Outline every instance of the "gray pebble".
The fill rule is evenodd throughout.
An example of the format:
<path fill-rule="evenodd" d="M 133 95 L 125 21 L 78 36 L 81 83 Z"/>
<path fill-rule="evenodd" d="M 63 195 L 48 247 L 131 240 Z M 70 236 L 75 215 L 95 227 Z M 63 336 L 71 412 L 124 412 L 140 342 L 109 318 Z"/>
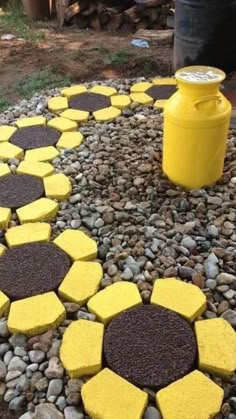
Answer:
<path fill-rule="evenodd" d="M 217 276 L 216 281 L 217 279 L 217 283 L 220 287 L 220 285 L 228 285 L 233 283 L 236 282 L 236 277 L 233 275 L 226 273 L 221 273 Z"/>
<path fill-rule="evenodd" d="M 63 419 L 64 417 L 62 413 L 58 411 L 54 405 L 50 403 L 43 403 L 45 404 L 41 404 L 36 407 L 34 415 L 33 414 L 32 419 Z"/>
<path fill-rule="evenodd" d="M 65 419 L 84 419 L 84 414 L 77 409 L 78 408 L 71 406 L 69 406 L 65 408 L 64 413 Z"/>
<path fill-rule="evenodd" d="M 14 350 L 14 354 L 17 356 L 22 357 L 27 356 L 27 353 L 24 348 L 20 347 L 21 346 L 16 346 Z"/>
<path fill-rule="evenodd" d="M 7 368 L 3 361 L 0 360 L 0 380 L 3 380 L 5 377 L 7 373 Z"/>
<path fill-rule="evenodd" d="M 152 406 L 150 406 L 146 409 L 143 419 L 161 419 L 161 415 L 158 410 L 154 407 Z"/>
<path fill-rule="evenodd" d="M 31 362 L 34 363 L 40 363 L 44 360 L 45 356 L 45 353 L 43 351 L 37 350 L 33 350 L 28 352 L 29 356 Z"/>
<path fill-rule="evenodd" d="M 60 411 L 63 411 L 66 406 L 66 400 L 64 396 L 59 396 L 57 399 L 55 404 Z"/>
<path fill-rule="evenodd" d="M 133 278 L 133 274 L 132 270 L 128 267 L 127 266 L 121 276 L 122 279 L 130 281 L 128 280 L 131 280 Z"/>
<path fill-rule="evenodd" d="M 216 288 L 217 284 L 217 282 L 213 279 L 207 279 L 206 282 L 206 287 L 212 289 L 210 290 L 214 290 Z"/>
<path fill-rule="evenodd" d="M 220 316 L 229 322 L 232 326 L 236 328 L 236 311 L 234 310 L 228 309 L 230 310 L 227 310 Z"/>
<path fill-rule="evenodd" d="M 54 379 L 49 382 L 49 384 L 47 394 L 47 398 L 48 400 L 50 396 L 57 396 L 61 393 L 63 386 L 63 380 L 61 379 Z"/>
<path fill-rule="evenodd" d="M 19 396 L 18 396 L 11 400 L 9 404 L 9 409 L 15 411 L 17 411 L 24 405 L 25 401 L 25 396 L 21 395 Z"/>
<path fill-rule="evenodd" d="M 85 312 L 81 310 L 80 309 L 77 313 L 77 318 L 78 320 L 83 319 L 93 321 L 95 321 L 96 317 L 94 314 Z"/>
<path fill-rule="evenodd" d="M 186 248 L 191 250 L 192 249 L 196 248 L 197 244 L 195 240 L 194 240 L 189 236 L 185 237 L 184 237 L 181 242 L 181 245 Z"/>
<path fill-rule="evenodd" d="M 8 337 L 9 335 L 9 331 L 7 325 L 7 320 L 3 320 L 5 321 L 1 321 L 0 324 L 0 337 Z"/>

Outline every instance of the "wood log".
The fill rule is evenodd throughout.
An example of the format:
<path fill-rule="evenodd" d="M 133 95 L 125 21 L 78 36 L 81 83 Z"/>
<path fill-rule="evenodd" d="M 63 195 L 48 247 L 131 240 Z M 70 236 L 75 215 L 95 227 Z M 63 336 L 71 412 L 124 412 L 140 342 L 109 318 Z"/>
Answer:
<path fill-rule="evenodd" d="M 77 14 L 80 12 L 80 7 L 78 3 L 75 3 L 66 8 L 65 13 L 64 19 L 68 22 L 69 21 Z"/>

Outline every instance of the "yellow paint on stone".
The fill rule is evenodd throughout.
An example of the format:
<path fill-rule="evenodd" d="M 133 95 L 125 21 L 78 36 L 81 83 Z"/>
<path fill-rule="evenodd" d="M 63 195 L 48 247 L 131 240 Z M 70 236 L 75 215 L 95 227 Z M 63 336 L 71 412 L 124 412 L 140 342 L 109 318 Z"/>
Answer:
<path fill-rule="evenodd" d="M 157 100 L 155 101 L 153 106 L 155 107 L 153 108 L 158 108 L 163 109 L 165 107 L 166 101 L 165 99 L 159 99 L 161 100 Z"/>
<path fill-rule="evenodd" d="M 131 93 L 130 96 L 133 102 L 135 102 L 144 105 L 149 105 L 153 104 L 153 100 L 154 101 L 150 96 L 145 93 Z"/>
<path fill-rule="evenodd" d="M 64 88 L 61 92 L 61 94 L 69 98 L 71 98 L 80 94 L 87 91 L 87 88 L 85 86 L 81 85 L 75 85 L 70 87 Z"/>
<path fill-rule="evenodd" d="M 155 85 L 177 85 L 177 80 L 174 78 L 155 78 L 157 79 L 153 79 L 152 82 Z"/>
<path fill-rule="evenodd" d="M 97 258 L 97 244 L 94 240 L 90 238 L 83 232 L 78 230 L 74 230 L 68 229 L 61 233 L 54 241 L 54 243 L 67 253 L 73 260 L 89 261 Z"/>
<path fill-rule="evenodd" d="M 59 208 L 57 203 L 47 198 L 41 198 L 29 204 L 22 207 L 18 209 L 17 210 L 16 212 L 21 224 L 32 222 L 43 221 L 50 221 L 55 217 L 57 213 Z"/>
<path fill-rule="evenodd" d="M 71 148 L 71 149 L 79 147 L 83 141 L 83 135 L 79 132 L 66 132 L 62 134 L 57 144 L 57 147 L 62 149 Z"/>
<path fill-rule="evenodd" d="M 87 306 L 90 312 L 94 313 L 100 321 L 106 324 L 110 321 L 117 315 L 127 309 L 138 306 L 142 304 L 142 300 L 137 287 L 135 284 L 126 282 L 117 282 L 99 292 L 91 298 L 88 302 Z"/>
<path fill-rule="evenodd" d="M 120 116 L 121 114 L 121 110 L 112 106 L 93 112 L 93 115 L 96 121 L 110 121 Z"/>
<path fill-rule="evenodd" d="M 15 145 L 8 142 L 4 142 L 0 143 L 0 159 L 5 161 L 11 158 L 21 159 L 23 157 L 24 153 L 24 152 L 22 149 Z"/>
<path fill-rule="evenodd" d="M 20 119 L 16 122 L 17 127 L 20 128 L 32 126 L 35 126 L 46 125 L 46 118 L 41 116 L 36 116 L 34 117 L 28 117 Z"/>
<path fill-rule="evenodd" d="M 11 174 L 10 168 L 9 168 L 8 164 L 3 163 L 1 164 L 0 165 L 0 177 L 3 177 Z"/>
<path fill-rule="evenodd" d="M 0 142 L 9 141 L 9 140 L 14 133 L 17 129 L 18 128 L 10 126 L 4 125 L 2 126 L 0 126 Z"/>
<path fill-rule="evenodd" d="M 58 292 L 60 296 L 66 301 L 72 301 L 77 303 L 83 306 L 93 295 L 97 293 L 101 281 L 103 276 L 103 272 L 102 268 L 100 264 L 96 262 L 89 262 L 77 261 L 73 263 L 73 264 L 59 288 Z"/>
<path fill-rule="evenodd" d="M 18 333 L 28 335 L 39 335 L 50 329 L 54 329 L 58 327 L 65 318 L 66 314 L 64 307 L 54 292 L 50 292 L 40 295 L 31 297 L 13 302 L 11 305 L 8 320 L 8 328 L 12 334 Z"/>
<path fill-rule="evenodd" d="M 1 207 L 0 208 L 0 230 L 7 230 L 9 224 L 11 219 L 11 210 L 9 208 Z"/>
<path fill-rule="evenodd" d="M 7 249 L 3 244 L 0 244 L 0 257 L 4 255 Z"/>
<path fill-rule="evenodd" d="M 29 223 L 18 226 L 13 227 L 7 230 L 5 237 L 9 248 L 11 248 L 28 243 L 39 242 L 48 242 L 50 238 L 51 234 L 51 228 L 50 224 L 41 222 L 34 223 Z"/>
<path fill-rule="evenodd" d="M 114 88 L 108 86 L 100 85 L 96 85 L 90 89 L 90 92 L 101 94 L 109 97 L 117 94 L 117 90 Z"/>
<path fill-rule="evenodd" d="M 89 118 L 89 112 L 73 109 L 68 109 L 64 111 L 60 114 L 60 116 L 76 122 L 78 123 L 83 122 L 87 122 L 87 121 Z"/>
<path fill-rule="evenodd" d="M 152 83 L 146 82 L 140 82 L 135 84 L 131 87 L 130 91 L 133 93 L 143 93 L 147 91 L 145 90 L 147 90 L 153 86 Z"/>
<path fill-rule="evenodd" d="M 81 393 L 82 398 L 86 413 L 93 419 L 142 419 L 148 402 L 148 396 L 147 394 L 107 368 L 105 368 L 95 376 L 85 383 L 82 388 Z M 194 419 L 189 417 L 188 419 Z"/>
<path fill-rule="evenodd" d="M 27 174 L 35 176 L 41 178 L 52 175 L 54 172 L 54 167 L 50 164 L 45 162 L 27 161 L 22 161 L 19 165 L 17 169 L 17 173 L 20 174 Z"/>
<path fill-rule="evenodd" d="M 196 370 L 181 379 L 176 381 L 158 392 L 156 396 L 156 401 L 159 408 L 164 419 L 207 419 L 214 418 L 215 416 L 220 410 L 223 399 L 223 389 L 221 388 L 199 371 Z"/>
<path fill-rule="evenodd" d="M 123 109 L 127 108 L 131 103 L 131 100 L 129 96 L 127 95 L 116 95 L 111 97 L 111 104 L 112 106 L 122 110 Z"/>
<path fill-rule="evenodd" d="M 198 321 L 195 323 L 195 327 L 198 349 L 198 360 L 200 369 L 209 373 L 229 377 L 233 375 L 236 368 L 236 334 L 234 330 L 228 322 L 222 318 L 216 318 L 202 321 Z"/>
<path fill-rule="evenodd" d="M 48 147 L 43 147 L 35 149 L 27 150 L 25 154 L 25 159 L 28 163 L 30 161 L 35 162 L 46 162 L 51 161 L 55 158 L 58 157 L 60 153 L 59 152 L 54 146 L 46 146 Z"/>
<path fill-rule="evenodd" d="M 55 174 L 51 176 L 46 177 L 43 181 L 44 181 L 45 195 L 49 198 L 53 198 L 59 200 L 57 201 L 62 201 L 67 199 L 71 194 L 72 188 L 71 183 L 68 177 L 61 173 L 57 174 Z"/>
<path fill-rule="evenodd" d="M 159 279 L 155 281 L 151 298 L 151 303 L 155 305 L 160 306 L 167 308 L 176 312 L 182 316 L 189 321 L 192 322 L 206 310 L 206 298 L 202 291 L 196 286 L 188 283 L 183 282 L 174 278 L 168 278 L 166 279 Z"/>
<path fill-rule="evenodd" d="M 60 97 L 53 97 L 48 100 L 48 109 L 53 112 L 59 112 L 64 110 L 68 108 L 68 101 L 66 97 L 58 96 Z"/>
<path fill-rule="evenodd" d="M 102 365 L 102 350 L 103 344 L 104 326 L 100 323 L 87 320 L 79 320 L 72 323 L 66 330 L 63 336 L 62 344 L 60 350 L 60 358 L 64 367 L 71 378 L 78 378 L 85 375 L 93 375 L 101 371 Z"/>
<path fill-rule="evenodd" d="M 61 132 L 73 131 L 77 129 L 77 123 L 66 118 L 60 117 L 56 117 L 54 118 L 48 122 L 48 126 L 49 126 L 56 129 Z"/>
<path fill-rule="evenodd" d="M 8 310 L 10 305 L 10 301 L 8 297 L 1 291 L 0 292 L 0 317 L 2 317 L 7 310 Z"/>

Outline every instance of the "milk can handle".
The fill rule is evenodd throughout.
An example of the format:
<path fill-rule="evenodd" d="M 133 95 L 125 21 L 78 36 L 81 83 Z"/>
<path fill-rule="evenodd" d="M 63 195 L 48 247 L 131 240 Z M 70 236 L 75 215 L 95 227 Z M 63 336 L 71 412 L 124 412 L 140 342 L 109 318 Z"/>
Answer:
<path fill-rule="evenodd" d="M 203 96 L 194 102 L 194 106 L 197 107 L 197 105 L 203 102 L 209 101 L 212 100 L 221 102 L 222 100 L 221 96 L 215 95 L 209 95 L 207 96 Z"/>

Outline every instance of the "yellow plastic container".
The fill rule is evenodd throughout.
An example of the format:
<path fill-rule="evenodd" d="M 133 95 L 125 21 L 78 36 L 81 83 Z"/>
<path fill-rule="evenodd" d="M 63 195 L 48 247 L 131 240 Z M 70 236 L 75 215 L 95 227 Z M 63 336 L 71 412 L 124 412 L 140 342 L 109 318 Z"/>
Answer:
<path fill-rule="evenodd" d="M 221 177 L 223 170 L 227 137 L 231 113 L 231 105 L 225 97 L 219 91 L 220 83 L 225 79 L 225 73 L 218 69 L 210 67 L 200 66 L 191 66 L 179 70 L 175 73 L 179 90 L 165 103 L 164 114 L 163 168 L 164 172 L 171 181 L 188 189 L 196 189 L 204 186 L 213 184 Z"/>

